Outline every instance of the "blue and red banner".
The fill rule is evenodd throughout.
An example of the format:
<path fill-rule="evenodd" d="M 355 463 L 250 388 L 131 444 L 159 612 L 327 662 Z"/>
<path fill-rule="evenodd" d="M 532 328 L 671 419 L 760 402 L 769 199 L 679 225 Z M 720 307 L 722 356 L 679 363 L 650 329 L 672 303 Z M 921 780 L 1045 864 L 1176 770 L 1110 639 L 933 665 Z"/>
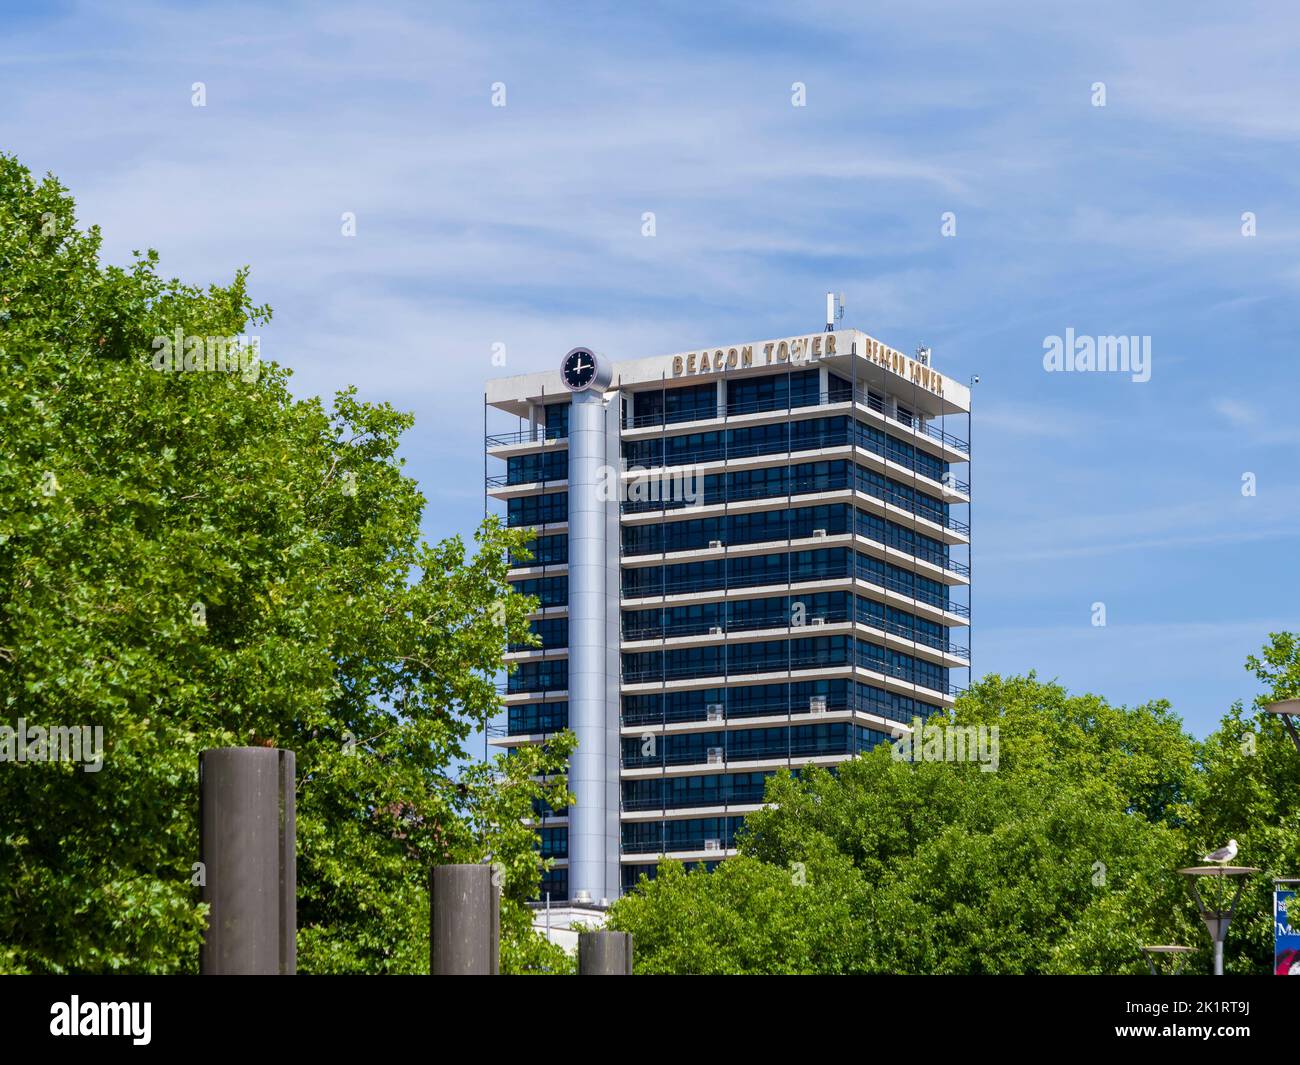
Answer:
<path fill-rule="evenodd" d="M 1274 974 L 1279 975 L 1300 975 L 1300 933 L 1290 923 L 1290 910 L 1296 895 L 1296 890 L 1274 890 L 1274 929 L 1275 935 Z"/>

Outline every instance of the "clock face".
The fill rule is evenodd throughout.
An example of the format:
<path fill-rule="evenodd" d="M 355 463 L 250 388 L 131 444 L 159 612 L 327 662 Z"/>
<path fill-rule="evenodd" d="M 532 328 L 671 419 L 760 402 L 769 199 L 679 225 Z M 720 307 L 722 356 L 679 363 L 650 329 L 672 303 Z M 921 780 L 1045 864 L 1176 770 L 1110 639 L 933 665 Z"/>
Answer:
<path fill-rule="evenodd" d="M 572 391 L 582 391 L 588 388 L 595 379 L 597 366 L 595 357 L 591 351 L 583 348 L 578 348 L 568 353 L 563 362 L 561 370 L 563 381 Z"/>

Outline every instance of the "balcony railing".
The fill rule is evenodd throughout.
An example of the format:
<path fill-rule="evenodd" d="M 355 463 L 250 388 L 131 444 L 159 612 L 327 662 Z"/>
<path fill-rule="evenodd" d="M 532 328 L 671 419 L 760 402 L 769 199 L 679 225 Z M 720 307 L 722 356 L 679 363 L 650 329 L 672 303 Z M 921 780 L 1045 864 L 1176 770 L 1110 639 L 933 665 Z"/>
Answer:
<path fill-rule="evenodd" d="M 735 847 L 734 836 L 716 837 L 701 836 L 683 839 L 622 841 L 622 854 L 650 854 L 686 852 L 704 852 L 711 842 L 720 842 L 721 849 L 731 849 Z"/>
<path fill-rule="evenodd" d="M 764 400 L 733 404 L 714 404 L 681 411 L 652 413 L 625 420 L 623 429 L 663 427 L 697 421 L 708 421 L 750 414 L 801 411 L 822 406 L 842 404 L 849 401 L 848 389 L 833 393 L 823 392 L 815 396 L 790 397 L 783 402 Z M 860 388 L 855 394 L 857 403 L 916 433 L 937 441 L 966 455 L 970 454 L 968 442 L 942 429 L 933 420 L 898 412 L 888 413 L 882 398 Z M 489 448 L 533 443 L 556 444 L 567 441 L 567 434 L 559 435 L 553 430 L 540 426 L 514 432 L 485 435 L 485 445 Z"/>
<path fill-rule="evenodd" d="M 710 720 L 707 706 L 653 710 L 633 711 L 624 710 L 621 724 L 631 727 L 688 722 L 717 723 L 720 728 L 733 721 L 741 721 L 758 717 L 819 715 L 821 711 L 813 711 L 809 698 L 787 698 L 783 699 L 746 702 L 734 705 L 728 702 L 722 703 L 721 717 Z M 905 710 L 888 701 L 858 697 L 856 710 L 908 725 L 915 716 L 927 717 L 939 708 L 923 704 L 927 710 L 923 713 L 914 708 Z M 841 695 L 827 697 L 825 713 L 845 712 L 848 708 L 847 697 Z"/>
<path fill-rule="evenodd" d="M 511 433 L 490 434 L 485 437 L 485 444 L 487 448 L 533 443 L 554 444 L 567 440 L 567 434 L 558 436 L 554 430 L 548 430 L 544 427 L 539 426 L 535 428 L 526 429 Z"/>
<path fill-rule="evenodd" d="M 853 735 L 830 740 L 804 741 L 766 746 L 743 746 L 724 751 L 721 762 L 709 759 L 708 750 L 696 749 L 674 753 L 670 752 L 654 758 L 639 758 L 625 760 L 622 768 L 631 769 L 678 767 L 688 765 L 701 766 L 794 758 L 849 755 L 869 748 L 860 744 L 855 747 Z"/>
<path fill-rule="evenodd" d="M 563 731 L 568 728 L 567 718 L 549 718 L 545 719 L 523 720 L 515 719 L 502 726 L 493 726 L 503 730 L 502 735 L 510 736 L 533 735 L 541 735 L 546 736 Z"/>
<path fill-rule="evenodd" d="M 834 566 L 817 566 L 800 569 L 796 574 L 776 573 L 759 573 L 740 576 L 718 576 L 660 581 L 657 587 L 623 587 L 621 593 L 623 599 L 653 598 L 702 591 L 738 589 L 769 585 L 790 585 L 836 579 L 857 579 L 876 587 L 881 587 L 958 616 L 969 617 L 969 606 L 948 601 L 942 596 L 911 586 L 889 576 L 854 574 L 848 564 Z"/>
<path fill-rule="evenodd" d="M 540 643 L 536 644 L 519 642 L 510 642 L 507 646 L 508 653 L 532 652 L 559 652 L 567 649 L 567 643 L 552 644 Z"/>
<path fill-rule="evenodd" d="M 813 713 L 807 699 L 797 700 L 787 698 L 744 703 L 739 708 L 723 703 L 719 716 L 711 720 L 722 727 L 727 721 L 759 717 Z M 711 723 L 707 706 L 637 711 L 623 710 L 622 725 L 629 726 L 691 722 Z M 826 712 L 844 711 L 847 707 L 845 698 L 827 700 Z"/>
<path fill-rule="evenodd" d="M 697 807 L 705 808 L 719 806 L 726 804 L 735 805 L 761 804 L 763 800 L 763 788 L 748 788 L 746 789 L 727 789 L 719 793 L 675 795 L 663 796 L 656 798 L 624 798 L 621 803 L 621 809 L 626 812 L 678 809 Z"/>
<path fill-rule="evenodd" d="M 770 630 L 788 631 L 801 637 L 818 635 L 819 623 L 810 621 L 800 625 L 793 625 L 786 617 L 733 618 L 721 625 L 697 620 L 667 625 L 646 624 L 625 627 L 622 638 L 627 641 L 666 639 L 685 636 L 713 635 L 723 639 L 734 633 Z M 969 658 L 969 649 L 936 635 L 891 620 L 868 617 L 856 617 L 855 622 L 962 658 Z M 850 621 L 847 609 L 835 609 L 815 615 L 827 625 L 842 624 Z"/>
<path fill-rule="evenodd" d="M 536 686 L 526 686 L 523 680 L 516 681 L 517 674 L 511 674 L 510 679 L 506 684 L 498 684 L 496 688 L 498 695 L 503 696 L 531 695 L 546 696 L 553 692 L 563 692 L 568 690 L 567 678 L 562 682 L 558 680 L 543 683 L 540 679 L 534 682 Z"/>
<path fill-rule="evenodd" d="M 739 487 L 728 486 L 723 490 L 704 490 L 701 497 L 691 504 L 683 498 L 648 500 L 630 500 L 620 504 L 620 513 L 629 514 L 676 510 L 762 499 L 773 499 L 818 493 L 842 491 L 851 489 L 897 507 L 919 517 L 964 535 L 969 535 L 969 525 L 937 509 L 923 505 L 890 487 L 881 487 L 859 478 L 850 478 L 847 472 L 841 476 L 792 477 L 779 491 L 767 484 Z"/>
<path fill-rule="evenodd" d="M 941 568 L 965 576 L 969 576 L 969 566 L 936 549 L 920 544 L 909 542 L 897 535 L 887 535 L 883 540 L 871 535 L 871 530 L 859 528 L 855 534 L 875 543 L 907 553 Z M 665 544 L 655 550 L 638 544 L 620 546 L 620 556 L 625 558 L 685 551 L 697 551 L 712 550 L 712 540 L 701 536 L 697 542 Z M 788 536 L 772 539 L 729 541 L 727 546 L 739 548 L 759 543 L 780 543 L 788 539 L 809 539 L 813 537 L 815 521 L 800 522 L 800 527 L 787 529 Z M 827 536 L 848 535 L 848 530 L 827 530 Z M 632 530 L 658 527 L 653 525 L 624 527 L 624 534 Z"/>
<path fill-rule="evenodd" d="M 679 411 L 649 413 L 625 420 L 624 428 L 664 427 L 698 421 L 709 421 L 751 414 L 802 411 L 812 408 L 849 402 L 849 388 L 831 393 L 790 397 L 781 402 L 774 400 L 761 400 L 729 404 L 709 404 Z M 931 420 L 899 412 L 889 413 L 882 399 L 863 389 L 858 389 L 855 395 L 857 403 L 917 433 L 938 441 L 969 456 L 969 443 L 942 429 Z"/>
<path fill-rule="evenodd" d="M 484 485 L 489 489 L 507 487 L 529 487 L 537 485 L 543 492 L 549 487 L 558 486 L 564 486 L 567 482 L 567 472 L 564 476 L 552 477 L 515 478 L 511 480 L 508 473 L 486 476 Z"/>
<path fill-rule="evenodd" d="M 776 674 L 825 669 L 849 668 L 853 666 L 891 677 L 919 687 L 949 695 L 958 694 L 962 689 L 952 684 L 891 662 L 871 659 L 853 661 L 847 649 L 843 655 L 824 652 L 788 655 L 779 660 L 697 662 L 679 666 L 622 670 L 623 684 L 637 684 L 743 676 L 768 673 Z"/>
<path fill-rule="evenodd" d="M 871 439 L 853 439 L 850 428 L 837 431 L 822 431 L 810 436 L 790 437 L 786 447 L 774 447 L 766 442 L 744 445 L 723 444 L 691 452 L 689 456 L 669 455 L 647 460 L 638 459 L 628 467 L 643 466 L 648 469 L 684 466 L 713 462 L 782 454 L 794 455 L 804 452 L 847 446 L 852 444 L 906 468 L 935 482 L 943 482 L 943 474 L 909 456 L 883 448 Z M 957 491 L 969 495 L 970 486 L 967 481 L 950 477 L 946 484 Z"/>

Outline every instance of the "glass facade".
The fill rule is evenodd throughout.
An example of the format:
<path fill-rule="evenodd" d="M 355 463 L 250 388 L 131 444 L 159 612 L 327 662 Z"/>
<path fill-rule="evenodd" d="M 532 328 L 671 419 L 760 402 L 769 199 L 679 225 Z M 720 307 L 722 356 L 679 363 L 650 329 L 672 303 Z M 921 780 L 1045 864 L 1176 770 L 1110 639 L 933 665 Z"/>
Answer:
<path fill-rule="evenodd" d="M 892 741 L 897 731 L 953 705 L 952 670 L 968 668 L 968 643 L 956 637 L 970 615 L 963 589 L 969 580 L 967 444 L 935 418 L 936 401 L 899 378 L 883 389 L 827 367 L 759 369 L 757 352 L 750 372 L 631 385 L 617 394 L 618 444 L 625 469 L 643 471 L 687 466 L 698 474 L 702 497 L 691 502 L 669 495 L 618 502 L 619 553 L 621 887 L 629 891 L 664 852 L 710 870 L 734 848 L 747 810 L 762 804 L 767 781 L 780 766 L 794 772 L 811 761 L 830 766 Z M 530 424 L 545 426 L 545 438 L 494 444 L 506 474 L 488 481 L 503 499 L 509 527 L 538 527 L 527 552 L 511 557 L 513 589 L 539 600 L 530 628 L 537 643 L 519 644 L 504 686 L 507 736 L 534 741 L 569 726 L 568 535 L 545 527 L 568 522 L 569 466 L 570 403 L 548 397 L 528 400 Z M 541 893 L 559 902 L 568 898 L 569 813 L 538 806 L 542 854 L 558 863 L 545 877 Z"/>
<path fill-rule="evenodd" d="M 725 558 L 714 557 L 701 562 L 687 562 L 624 569 L 622 591 L 623 599 L 640 599 L 707 591 L 816 582 L 834 579 L 854 579 L 896 592 L 940 609 L 949 609 L 948 586 L 897 565 L 844 547 Z"/>
<path fill-rule="evenodd" d="M 568 473 L 567 450 L 552 450 L 510 457 L 507 461 L 507 484 L 514 485 L 529 483 L 562 480 L 566 478 Z"/>
<path fill-rule="evenodd" d="M 533 703 L 513 705 L 507 708 L 508 723 L 507 727 L 508 733 L 512 735 L 546 733 L 560 731 L 568 727 L 568 704 L 564 701 Z"/>
<path fill-rule="evenodd" d="M 854 533 L 878 544 L 907 552 L 943 568 L 964 571 L 949 556 L 948 544 L 889 519 L 842 504 L 823 505 L 676 521 L 665 521 L 625 526 L 622 531 L 624 557 L 702 549 L 716 542 L 733 546 Z"/>
<path fill-rule="evenodd" d="M 514 591 L 519 594 L 538 598 L 540 606 L 544 608 L 567 605 L 568 581 L 567 576 L 562 576 L 528 578 L 511 582 Z"/>
<path fill-rule="evenodd" d="M 933 663 L 845 634 L 756 642 L 706 645 L 623 654 L 623 679 L 625 684 L 640 684 L 672 680 L 787 672 L 853 665 L 892 676 L 938 692 L 948 693 L 947 671 Z"/>
<path fill-rule="evenodd" d="M 852 490 L 898 508 L 941 527 L 964 531 L 965 525 L 951 520 L 949 504 L 926 491 L 847 460 L 837 459 L 744 470 L 730 473 L 706 474 L 703 478 L 703 506 L 710 506 L 784 496 L 795 496 Z M 683 509 L 690 505 L 685 499 L 665 496 L 657 499 L 631 499 L 621 504 L 626 514 Z M 536 524 L 527 520 L 511 524 Z"/>
<path fill-rule="evenodd" d="M 654 743 L 636 738 L 623 738 L 622 763 L 625 768 L 642 768 L 745 761 L 761 761 L 857 754 L 891 738 L 886 733 L 843 722 L 695 733 L 669 734 Z"/>
<path fill-rule="evenodd" d="M 750 684 L 733 687 L 695 688 L 623 696 L 622 722 L 627 727 L 695 721 L 731 720 L 764 716 L 802 715 L 824 710 L 828 712 L 851 710 L 907 724 L 915 717 L 927 718 L 940 709 L 938 705 L 862 682 L 842 678 L 782 683 Z"/>
<path fill-rule="evenodd" d="M 544 407 L 544 422 L 547 438 L 566 439 L 569 434 L 570 403 L 567 401 L 549 404 Z"/>
<path fill-rule="evenodd" d="M 761 455 L 817 450 L 854 445 L 881 456 L 933 481 L 942 482 L 949 469 L 949 464 L 913 445 L 896 439 L 876 428 L 841 416 L 802 420 L 727 430 L 716 430 L 628 441 L 623 444 L 623 457 L 629 468 L 635 466 L 648 468 L 724 461 Z"/>
<path fill-rule="evenodd" d="M 664 821 L 640 821 L 623 824 L 622 833 L 623 853 L 628 854 L 656 854 L 668 851 L 702 851 L 712 843 L 724 849 L 734 846 L 735 835 L 743 822 L 743 817 L 726 817 L 694 818 Z"/>
<path fill-rule="evenodd" d="M 563 491 L 523 496 L 511 498 L 507 503 L 507 523 L 510 527 L 527 526 L 566 522 L 568 517 L 568 492 Z"/>
<path fill-rule="evenodd" d="M 550 619 L 534 619 L 529 623 L 530 631 L 539 643 L 522 643 L 510 645 L 510 651 L 516 651 L 539 648 L 548 649 L 566 648 L 568 644 L 568 622 L 566 618 L 552 618 Z"/>
<path fill-rule="evenodd" d="M 624 641 L 639 641 L 706 634 L 719 627 L 724 633 L 842 623 L 851 620 L 935 648 L 962 652 L 962 648 L 950 645 L 943 626 L 897 607 L 845 591 L 810 591 L 802 594 L 679 605 L 641 610 L 624 610 L 622 617 Z"/>
<path fill-rule="evenodd" d="M 510 560 L 512 567 L 530 567 L 566 564 L 568 559 L 568 539 L 566 534 L 548 534 L 534 537 L 525 550 L 511 553 Z"/>
<path fill-rule="evenodd" d="M 715 418 L 718 414 L 716 385 L 710 384 L 695 386 L 677 387 L 661 390 L 649 390 L 636 394 L 636 414 L 633 420 L 633 426 L 662 425 Z"/>

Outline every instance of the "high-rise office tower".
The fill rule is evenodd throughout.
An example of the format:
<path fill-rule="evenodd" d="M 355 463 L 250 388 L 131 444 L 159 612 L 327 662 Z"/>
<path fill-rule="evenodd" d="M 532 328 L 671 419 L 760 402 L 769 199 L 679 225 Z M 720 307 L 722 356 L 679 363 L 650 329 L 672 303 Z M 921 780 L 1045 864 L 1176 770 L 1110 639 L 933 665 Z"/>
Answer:
<path fill-rule="evenodd" d="M 531 625 L 542 646 L 512 649 L 504 725 L 495 728 L 493 742 L 506 746 L 537 742 L 567 726 L 579 737 L 569 776 L 576 803 L 567 811 L 539 811 L 544 852 L 559 859 L 543 887 L 551 899 L 598 905 L 626 891 L 664 855 L 711 864 L 731 854 L 739 822 L 761 805 L 766 777 L 783 768 L 835 764 L 909 731 L 914 719 L 953 705 L 953 671 L 969 668 L 969 389 L 932 367 L 927 349 L 908 357 L 858 330 L 815 333 L 617 362 L 581 346 L 563 355 L 556 370 L 491 380 L 485 397 L 490 418 L 515 417 L 514 430 L 488 432 L 486 452 L 506 465 L 488 477 L 488 495 L 505 503 L 508 525 L 535 531 L 531 560 L 516 560 L 510 580 L 541 602 Z"/>

